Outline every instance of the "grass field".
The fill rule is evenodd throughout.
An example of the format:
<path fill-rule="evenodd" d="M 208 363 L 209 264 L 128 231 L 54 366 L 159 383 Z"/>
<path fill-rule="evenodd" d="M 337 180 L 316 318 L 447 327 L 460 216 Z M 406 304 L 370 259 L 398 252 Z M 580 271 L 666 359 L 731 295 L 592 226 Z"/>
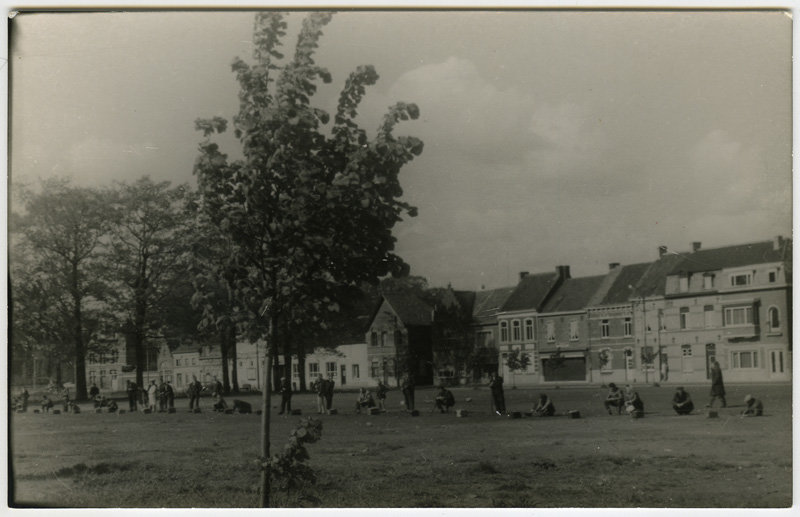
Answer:
<path fill-rule="evenodd" d="M 418 418 L 401 411 L 399 392 L 389 392 L 387 414 L 372 416 L 353 414 L 354 393 L 337 393 L 334 402 L 341 414 L 320 416 L 324 424 L 322 440 L 309 446 L 309 464 L 317 473 L 318 483 L 299 493 L 273 492 L 275 506 L 335 507 L 788 507 L 792 505 L 792 443 L 791 386 L 727 386 L 729 405 L 715 420 L 705 416 L 708 386 L 686 386 L 700 410 L 686 417 L 671 413 L 672 387 L 638 387 L 647 412 L 643 420 L 605 414 L 602 403 L 606 390 L 596 387 L 547 389 L 559 412 L 580 410 L 582 419 L 564 417 L 512 419 L 490 415 L 488 389 L 454 388 L 458 407 L 471 411 L 466 418 L 430 412 L 433 390 L 417 390 Z M 177 399 L 178 414 L 97 414 L 89 410 L 77 415 L 14 414 L 10 417 L 11 505 L 70 507 L 252 507 L 258 505 L 260 419 L 258 415 L 189 414 L 186 399 Z M 273 409 L 272 451 L 280 450 L 301 417 L 278 417 Z M 508 410 L 528 411 L 540 389 L 506 389 Z M 747 392 L 765 401 L 765 417 L 738 418 Z M 305 416 L 314 413 L 315 402 L 311 395 L 294 396 L 293 407 L 302 409 Z M 259 396 L 240 397 L 259 406 Z M 204 398 L 201 405 L 210 409 L 210 399 Z"/>

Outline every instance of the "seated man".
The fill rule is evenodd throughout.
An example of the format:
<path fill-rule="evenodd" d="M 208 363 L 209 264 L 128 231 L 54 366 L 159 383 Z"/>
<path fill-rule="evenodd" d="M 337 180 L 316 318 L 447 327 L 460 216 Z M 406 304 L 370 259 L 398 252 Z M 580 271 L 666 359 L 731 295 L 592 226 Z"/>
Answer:
<path fill-rule="evenodd" d="M 611 407 L 616 407 L 618 414 L 621 414 L 622 409 L 624 406 L 624 400 L 622 392 L 618 388 L 615 383 L 609 383 L 609 392 L 604 402 L 604 406 L 609 415 L 613 414 Z"/>
<path fill-rule="evenodd" d="M 364 388 L 361 388 L 359 392 L 359 396 L 356 403 L 356 413 L 360 413 L 362 407 L 371 408 L 375 406 L 374 400 L 370 392 L 365 390 Z"/>
<path fill-rule="evenodd" d="M 53 408 L 53 403 L 49 398 L 47 395 L 44 395 L 41 402 L 42 411 L 45 412 L 49 412 L 50 409 Z"/>
<path fill-rule="evenodd" d="M 695 408 L 689 394 L 685 391 L 683 387 L 678 387 L 673 398 L 673 408 L 678 415 L 687 415 Z"/>
<path fill-rule="evenodd" d="M 248 414 L 252 413 L 252 407 L 250 403 L 241 400 L 235 399 L 233 401 L 233 407 L 234 411 L 243 414 Z"/>
<path fill-rule="evenodd" d="M 546 394 L 542 393 L 539 397 L 537 404 L 535 405 L 532 412 L 534 416 L 553 416 L 555 413 L 555 408 L 552 402 Z"/>
<path fill-rule="evenodd" d="M 228 405 L 220 393 L 216 393 L 212 396 L 216 399 L 216 401 L 213 406 L 214 411 L 222 412 L 228 409 Z"/>
<path fill-rule="evenodd" d="M 107 411 L 111 413 L 115 412 L 118 410 L 118 406 L 114 400 L 112 399 L 107 399 L 106 403 Z"/>
<path fill-rule="evenodd" d="M 763 416 L 763 404 L 760 400 L 756 399 L 749 394 L 745 398 L 746 408 L 742 411 L 742 416 Z"/>
<path fill-rule="evenodd" d="M 644 407 L 643 402 L 639 396 L 638 392 L 634 391 L 630 385 L 626 385 L 624 396 L 625 402 L 625 407 L 628 414 L 634 415 L 640 417 L 644 416 Z"/>
<path fill-rule="evenodd" d="M 442 385 L 440 387 L 435 399 L 435 407 L 440 410 L 441 413 L 445 413 L 449 411 L 449 408 L 454 407 L 455 401 L 453 394 Z"/>

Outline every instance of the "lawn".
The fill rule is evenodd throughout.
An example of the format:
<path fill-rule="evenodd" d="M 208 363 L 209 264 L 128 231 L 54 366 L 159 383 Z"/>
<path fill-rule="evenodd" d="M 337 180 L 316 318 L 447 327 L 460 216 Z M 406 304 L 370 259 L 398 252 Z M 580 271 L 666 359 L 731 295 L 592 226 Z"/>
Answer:
<path fill-rule="evenodd" d="M 700 409 L 690 416 L 675 416 L 670 409 L 672 387 L 639 387 L 647 415 L 641 419 L 605 414 L 602 403 L 606 390 L 596 387 L 505 390 L 509 410 L 526 411 L 541 390 L 551 395 L 558 411 L 579 410 L 583 418 L 554 417 L 513 419 L 491 415 L 487 388 L 454 388 L 458 407 L 471 412 L 464 418 L 429 411 L 433 390 L 417 390 L 418 418 L 401 411 L 399 392 L 389 392 L 389 413 L 375 416 L 353 414 L 354 393 L 337 393 L 334 402 L 341 414 L 323 416 L 322 440 L 307 447 L 318 482 L 302 491 L 273 493 L 274 505 L 314 507 L 783 507 L 792 506 L 792 444 L 791 385 L 727 386 L 730 407 L 719 410 L 719 418 L 706 418 L 707 386 L 686 386 Z M 12 470 L 9 505 L 69 507 L 249 507 L 258 506 L 260 416 L 228 415 L 208 411 L 190 415 L 185 398 L 176 400 L 177 414 L 95 414 L 87 405 L 83 414 L 12 414 L 9 424 Z M 271 436 L 273 453 L 281 449 L 301 417 L 278 417 L 274 409 Z M 765 417 L 738 418 L 747 392 L 765 401 Z M 292 404 L 306 415 L 314 414 L 315 402 L 311 395 L 295 395 Z M 257 394 L 239 397 L 259 406 Z M 202 399 L 204 409 L 210 408 L 210 399 Z"/>

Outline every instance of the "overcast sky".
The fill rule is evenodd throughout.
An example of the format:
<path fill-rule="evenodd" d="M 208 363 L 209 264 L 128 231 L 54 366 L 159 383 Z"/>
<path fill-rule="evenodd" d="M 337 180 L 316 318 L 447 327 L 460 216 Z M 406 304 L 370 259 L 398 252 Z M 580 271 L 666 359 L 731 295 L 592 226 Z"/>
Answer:
<path fill-rule="evenodd" d="M 321 88 L 314 105 L 333 111 L 339 88 L 358 64 L 374 64 L 382 79 L 369 92 L 360 110 L 362 126 L 374 129 L 388 106 L 400 100 L 419 104 L 421 120 L 401 124 L 396 133 L 419 136 L 425 143 L 424 153 L 400 172 L 405 200 L 419 208 L 419 215 L 396 226 L 397 252 L 433 285 L 472 289 L 515 285 L 518 271 L 543 272 L 568 263 L 574 276 L 603 274 L 609 262 L 633 263 L 655 259 L 659 244 L 686 251 L 694 240 L 708 247 L 757 241 L 791 233 L 791 18 L 781 12 L 374 12 L 338 13 L 324 31 L 316 62 L 332 71 L 334 84 Z M 65 175 L 82 185 L 103 185 L 142 176 L 194 185 L 192 166 L 201 136 L 193 130 L 195 118 L 219 115 L 230 119 L 237 111 L 237 84 L 229 66 L 235 55 L 251 61 L 252 12 L 23 14 L 11 22 L 11 184 Z M 290 16 L 290 30 L 298 28 L 302 13 Z M 225 140 L 225 150 L 236 155 L 236 141 Z M 294 32 L 285 42 L 289 54 L 293 48 Z"/>

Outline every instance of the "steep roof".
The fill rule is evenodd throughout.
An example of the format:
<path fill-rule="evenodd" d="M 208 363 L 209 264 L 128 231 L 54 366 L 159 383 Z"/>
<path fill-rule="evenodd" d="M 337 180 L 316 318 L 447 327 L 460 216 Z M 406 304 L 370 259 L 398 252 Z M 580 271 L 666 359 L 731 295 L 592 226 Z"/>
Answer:
<path fill-rule="evenodd" d="M 596 305 L 606 305 L 624 303 L 628 301 L 631 297 L 636 285 L 652 264 L 652 262 L 643 263 L 628 265 L 620 267 L 612 282 L 600 300 Z"/>
<path fill-rule="evenodd" d="M 199 353 L 200 349 L 200 345 L 192 344 L 181 344 L 174 350 L 172 352 L 173 355 L 178 354 Z"/>
<path fill-rule="evenodd" d="M 600 287 L 607 275 L 591 276 L 592 277 L 570 278 L 565 280 L 551 296 L 542 308 L 542 313 L 568 311 L 584 309 L 588 304 L 589 300 Z"/>
<path fill-rule="evenodd" d="M 432 324 L 433 308 L 429 305 L 414 295 L 409 293 L 393 292 L 391 293 L 385 293 L 383 297 L 395 312 L 404 325 L 421 326 Z"/>
<path fill-rule="evenodd" d="M 631 293 L 629 299 L 642 297 L 663 296 L 665 292 L 666 277 L 674 267 L 684 259 L 685 253 L 672 252 L 668 251 L 657 260 L 651 263 L 639 280 L 634 286 L 635 287 Z"/>
<path fill-rule="evenodd" d="M 558 277 L 558 273 L 542 273 L 524 276 L 514 290 L 509 296 L 501 310 L 505 311 L 524 310 L 529 309 L 534 310 L 538 310 L 557 281 Z"/>
<path fill-rule="evenodd" d="M 473 320 L 479 324 L 494 322 L 496 315 L 516 287 L 505 287 L 496 289 L 479 291 L 475 293 L 475 300 L 473 305 L 472 314 Z"/>
<path fill-rule="evenodd" d="M 746 244 L 707 249 L 702 249 L 684 255 L 683 260 L 674 266 L 669 274 L 690 273 L 718 270 L 743 266 L 783 261 L 787 254 L 787 248 L 791 249 L 791 239 L 784 239 L 777 248 L 772 240 Z"/>

